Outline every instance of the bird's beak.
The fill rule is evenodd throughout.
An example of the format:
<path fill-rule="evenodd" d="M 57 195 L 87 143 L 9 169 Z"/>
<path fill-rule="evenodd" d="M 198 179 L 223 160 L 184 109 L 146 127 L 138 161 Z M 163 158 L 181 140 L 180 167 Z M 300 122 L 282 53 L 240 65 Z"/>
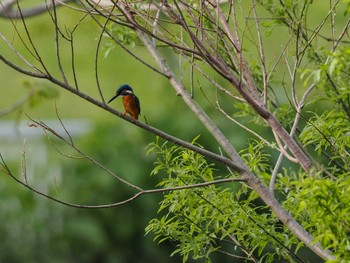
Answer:
<path fill-rule="evenodd" d="M 120 95 L 121 94 L 117 94 L 111 98 L 108 102 L 107 104 L 108 104 Z"/>

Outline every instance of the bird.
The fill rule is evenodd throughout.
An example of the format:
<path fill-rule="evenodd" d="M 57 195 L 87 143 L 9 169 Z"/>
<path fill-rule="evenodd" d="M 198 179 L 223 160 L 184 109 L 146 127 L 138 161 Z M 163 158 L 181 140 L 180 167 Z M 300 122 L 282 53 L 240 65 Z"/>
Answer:
<path fill-rule="evenodd" d="M 132 88 L 127 84 L 123 84 L 117 89 L 116 94 L 108 101 L 108 105 L 112 101 L 119 96 L 121 96 L 124 98 L 122 99 L 125 112 L 124 111 L 123 115 L 127 114 L 130 115 L 131 119 L 134 120 L 138 120 L 138 117 L 141 111 L 140 104 L 140 102 L 138 98 L 134 93 Z"/>

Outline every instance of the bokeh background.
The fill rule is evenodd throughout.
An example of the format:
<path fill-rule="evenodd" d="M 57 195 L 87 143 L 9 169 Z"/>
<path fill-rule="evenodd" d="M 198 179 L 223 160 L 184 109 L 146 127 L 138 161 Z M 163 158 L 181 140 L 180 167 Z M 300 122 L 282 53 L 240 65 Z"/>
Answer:
<path fill-rule="evenodd" d="M 69 130 L 78 148 L 120 176 L 145 189 L 154 188 L 160 180 L 159 176 L 150 176 L 155 159 L 155 155 L 146 155 L 148 144 L 155 141 L 155 136 L 140 129 L 46 81 L 22 75 L 0 62 L 0 109 L 1 113 L 0 120 L 0 152 L 6 162 L 19 179 L 23 179 L 22 169 L 24 152 L 28 183 L 39 190 L 71 203 L 91 205 L 107 204 L 120 201 L 132 196 L 133 191 L 88 161 L 80 158 L 78 153 L 57 139 L 44 133 L 40 128 L 30 127 L 30 118 L 43 121 L 64 134 L 58 122 L 57 114 Z M 153 241 L 153 235 L 146 235 L 144 230 L 149 220 L 157 215 L 158 203 L 162 198 L 161 194 L 143 196 L 130 204 L 108 209 L 78 209 L 65 206 L 35 194 L 0 172 L 0 262 L 157 262 L 181 262 L 178 256 L 169 257 L 173 248 L 172 244 L 165 243 L 160 245 Z M 109 41 L 103 39 L 99 55 L 98 67 L 99 81 L 106 100 L 113 96 L 117 88 L 124 83 L 130 84 L 140 99 L 142 111 L 140 120 L 189 141 L 200 134 L 198 142 L 207 148 L 219 152 L 218 147 L 200 123 L 175 93 L 165 78 L 160 76 L 131 57 L 121 48 L 115 47 L 104 57 Z M 95 98 L 99 98 L 96 82 L 94 61 L 100 29 L 92 20 L 82 14 L 68 8 L 60 7 L 58 11 L 59 24 L 63 29 L 72 30 L 79 23 L 75 33 L 74 43 L 77 77 L 80 89 Z M 54 74 L 59 75 L 54 44 L 54 28 L 50 15 L 44 14 L 26 20 L 30 34 L 45 63 Z M 245 148 L 251 136 L 233 124 L 226 121 L 206 100 L 200 90 L 196 88 L 195 96 L 229 138 L 238 150 Z M 36 61 L 26 49 L 14 29 L 24 32 L 20 20 L 11 21 L 0 19 L 0 32 L 8 38 L 29 61 Z M 279 55 L 273 52 L 286 42 L 280 40 L 287 34 L 277 27 L 265 31 L 267 57 L 273 60 Z M 286 68 L 282 66 L 277 69 L 274 85 L 281 103 L 289 103 L 282 84 Z M 328 1 L 320 1 L 313 7 L 315 11 L 310 19 L 314 25 L 328 12 Z M 70 67 L 70 46 L 63 42 L 61 48 L 62 62 L 71 82 Z M 179 63 L 177 56 L 165 48 L 161 51 L 174 66 Z M 5 114 L 6 109 L 27 96 L 29 100 L 11 113 Z M 131 50 L 151 61 L 143 47 L 135 45 Z M 2 40 L 0 44 L 1 53 L 14 56 Z M 112 106 L 122 111 L 121 99 L 113 102 Z M 235 110 L 228 100 L 224 107 L 232 114 Z M 267 129 L 260 132 L 266 137 L 271 136 Z M 250 56 L 256 55 L 256 50 L 252 50 Z M 185 73 L 184 83 L 189 83 Z"/>

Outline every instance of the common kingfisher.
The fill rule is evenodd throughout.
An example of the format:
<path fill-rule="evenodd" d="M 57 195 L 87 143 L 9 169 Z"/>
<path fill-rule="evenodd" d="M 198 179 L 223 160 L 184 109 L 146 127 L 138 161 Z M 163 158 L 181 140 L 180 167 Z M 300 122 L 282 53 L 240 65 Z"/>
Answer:
<path fill-rule="evenodd" d="M 137 120 L 139 115 L 141 111 L 139 98 L 134 94 L 133 90 L 129 85 L 125 84 L 117 88 L 116 95 L 111 98 L 108 102 L 109 103 L 119 96 L 122 96 L 123 105 L 125 110 L 124 115 L 127 113 L 127 114 L 131 116 L 132 120 Z"/>

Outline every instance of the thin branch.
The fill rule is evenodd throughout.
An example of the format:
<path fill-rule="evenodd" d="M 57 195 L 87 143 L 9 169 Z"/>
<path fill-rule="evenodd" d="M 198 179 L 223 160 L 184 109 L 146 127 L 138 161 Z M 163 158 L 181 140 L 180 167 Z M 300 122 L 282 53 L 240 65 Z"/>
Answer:
<path fill-rule="evenodd" d="M 119 41 L 115 38 L 111 32 L 107 30 L 103 31 L 120 47 L 125 51 L 131 56 L 146 66 L 159 74 L 163 75 L 162 71 L 161 71 L 144 60 L 140 57 L 135 54 L 129 49 Z M 96 18 L 91 14 L 91 18 L 102 28 L 100 29 L 105 29 L 105 24 L 103 24 Z M 109 17 L 106 17 L 106 19 L 109 19 Z"/>
<path fill-rule="evenodd" d="M 32 90 L 28 92 L 28 94 L 13 103 L 13 104 L 6 108 L 1 109 L 0 112 L 0 117 L 2 117 L 9 114 L 13 112 L 22 106 L 27 102 L 34 96 L 35 91 L 33 90 Z"/>
<path fill-rule="evenodd" d="M 44 78 L 107 111 L 165 139 L 199 153 L 206 157 L 220 162 L 240 173 L 240 178 L 232 178 L 232 179 L 244 181 L 256 192 L 281 222 L 297 237 L 314 252 L 325 259 L 332 259 L 333 257 L 329 251 L 322 248 L 319 243 L 315 243 L 313 237 L 289 214 L 271 194 L 266 186 L 253 174 L 248 169 L 239 155 L 230 142 L 207 115 L 196 101 L 193 100 L 185 88 L 168 65 L 163 56 L 160 55 L 154 43 L 148 36 L 153 36 L 153 33 L 148 31 L 135 21 L 134 17 L 134 13 L 130 11 L 128 2 L 118 1 L 114 3 L 121 11 L 127 22 L 120 20 L 119 22 L 133 29 L 137 34 L 145 46 L 160 68 L 157 72 L 168 78 L 170 83 L 187 105 L 202 122 L 204 126 L 208 129 L 219 144 L 226 152 L 231 159 L 229 159 L 201 148 L 197 147 L 140 122 L 136 120 L 132 120 L 121 113 L 109 107 L 104 103 L 99 101 L 55 78 L 48 73 L 39 75 L 22 69 L 2 56 L 0 58 L 6 63 L 22 73 L 37 77 Z M 196 46 L 196 50 L 191 49 L 181 46 L 181 50 L 185 50 L 200 57 L 213 67 L 220 75 L 228 80 L 241 94 L 260 116 L 262 116 L 274 131 L 278 131 L 278 136 L 280 136 L 294 155 L 299 158 L 303 168 L 308 172 L 311 168 L 311 162 L 296 143 L 283 128 L 281 124 L 262 104 L 251 72 L 243 57 L 239 38 L 235 36 L 227 22 L 226 18 L 221 11 L 221 8 L 217 8 L 219 20 L 227 37 L 232 43 L 233 48 L 237 48 L 237 53 L 243 76 L 239 79 L 227 64 L 224 59 L 219 56 L 217 52 L 211 55 L 212 45 L 202 43 L 195 32 L 193 32 L 193 26 L 188 24 L 185 20 L 185 14 L 181 14 L 181 10 L 175 1 L 175 6 L 180 15 L 171 10 L 172 7 L 168 5 L 166 10 L 170 16 L 174 14 L 174 21 L 187 31 L 192 41 Z M 126 200 L 111 205 L 118 205 L 127 203 L 137 198 L 141 195 L 148 193 L 164 192 L 164 189 L 152 189 L 150 190 L 143 190 Z M 107 206 L 82 206 L 66 203 L 69 205 L 81 208 L 104 208 Z M 21 184 L 30 189 L 33 189 L 15 177 Z M 2 169 L 6 171 L 6 165 L 3 160 Z M 173 188 L 170 190 L 181 190 L 186 188 Z M 208 37 L 205 41 L 209 41 L 213 38 Z M 171 45 L 176 49 L 176 45 Z M 196 23 L 196 19 L 192 22 Z M 39 194 L 46 195 L 39 192 Z"/>
<path fill-rule="evenodd" d="M 80 149 L 76 147 L 71 136 L 61 120 L 58 115 L 58 118 L 63 128 L 69 139 L 68 141 L 64 136 L 59 134 L 53 129 L 48 126 L 43 122 L 39 121 L 36 121 L 32 119 L 28 116 L 33 123 L 37 126 L 41 127 L 45 132 L 49 132 L 61 140 L 72 148 L 77 152 L 84 158 L 88 160 L 95 165 L 105 171 L 119 181 L 128 186 L 139 191 L 142 191 L 142 189 L 135 185 L 118 176 L 107 168 L 105 167 L 94 159 L 80 150 Z"/>
<path fill-rule="evenodd" d="M 248 170 L 242 159 L 227 139 L 216 126 L 212 121 L 204 112 L 198 104 L 194 101 L 183 86 L 178 80 L 163 58 L 158 52 L 152 42 L 144 32 L 135 28 L 136 32 L 141 40 L 147 48 L 150 53 L 168 78 L 173 87 L 182 98 L 189 108 L 195 113 L 199 120 L 201 120 L 205 127 L 210 131 L 221 147 L 223 147 L 233 161 L 234 160 L 240 166 L 245 168 L 240 173 L 242 178 L 246 179 L 248 185 L 254 189 L 254 190 L 269 207 L 279 220 L 284 223 L 287 228 L 307 246 L 318 255 L 325 259 L 330 259 L 334 258 L 329 251 L 324 249 L 319 243 L 315 243 L 313 237 L 287 212 L 271 194 L 266 186 Z M 292 151 L 294 153 L 301 158 L 304 169 L 308 171 L 311 169 L 311 163 L 309 159 L 302 151 L 293 139 L 288 134 L 277 120 L 271 114 L 267 114 L 266 120 L 274 130 L 278 130 L 281 135 L 282 131 L 283 138 Z M 125 3 L 121 1 L 117 3 L 129 21 L 133 21 L 133 15 L 129 12 Z M 191 38 L 197 43 L 199 40 L 194 34 L 191 34 Z M 217 62 L 210 57 L 210 61 L 214 66 Z M 198 45 L 203 45 L 199 41 Z"/>
<path fill-rule="evenodd" d="M 320 23 L 313 31 L 310 37 L 308 39 L 303 33 L 303 37 L 307 42 L 304 47 L 300 52 L 300 54 L 306 52 L 308 47 L 312 45 L 313 40 L 317 37 L 319 33 L 327 21 L 330 15 L 331 16 L 334 11 L 340 0 L 336 0 L 333 5 L 333 6 L 330 7 L 330 9 L 324 18 Z"/>
<path fill-rule="evenodd" d="M 13 63 L 7 59 L 7 58 L 0 54 L 0 60 L 2 61 L 10 67 L 23 74 L 36 78 L 46 78 L 48 77 L 45 73 L 41 72 L 34 72 L 26 70 L 19 66 Z"/>
<path fill-rule="evenodd" d="M 101 100 L 105 103 L 105 101 L 100 84 L 99 79 L 98 63 L 100 50 L 103 34 L 107 31 L 106 28 L 108 24 L 109 20 L 109 16 L 108 15 L 105 22 L 102 26 L 102 29 L 100 34 L 98 40 L 96 48 L 95 58 L 94 62 L 95 72 L 95 77 L 96 83 Z M 114 10 L 114 5 L 113 8 Z"/>
<path fill-rule="evenodd" d="M 315 82 L 311 85 L 310 85 L 308 89 L 306 90 L 301 99 L 296 110 L 296 114 L 294 120 L 293 125 L 290 132 L 290 136 L 293 137 L 297 129 L 301 115 L 301 112 L 305 104 L 306 99 L 316 86 Z M 281 153 L 278 158 L 271 176 L 269 188 L 271 193 L 273 194 L 274 192 L 274 187 L 277 175 L 278 172 L 283 159 L 284 154 L 282 153 Z M 285 145 L 283 149 L 287 149 Z"/>
<path fill-rule="evenodd" d="M 78 83 L 76 70 L 75 65 L 75 57 L 74 40 L 74 30 L 72 32 L 68 32 L 70 33 L 70 38 L 71 56 L 71 65 L 72 73 L 74 81 L 75 88 L 78 90 L 79 90 L 79 85 Z"/>
<path fill-rule="evenodd" d="M 163 58 L 156 49 L 152 42 L 144 32 L 137 30 L 137 33 L 139 37 L 163 71 L 164 75 L 168 76 L 169 82 L 171 83 L 177 94 L 179 94 L 187 105 L 196 115 L 203 124 L 225 150 L 232 160 L 240 166 L 244 170 L 248 170 L 244 162 L 228 140 L 216 126 L 211 119 L 202 109 L 196 101 L 192 99 L 190 95 L 172 71 Z M 132 15 L 127 13 L 127 9 L 123 11 L 129 16 Z"/>
<path fill-rule="evenodd" d="M 217 100 L 217 109 L 228 119 L 237 125 L 262 141 L 271 148 L 273 148 L 280 149 L 278 148 L 277 148 L 261 136 L 257 133 L 254 131 L 250 129 L 246 126 L 239 122 L 235 119 L 228 115 L 221 107 Z"/>
<path fill-rule="evenodd" d="M 131 197 L 121 201 L 113 203 L 100 205 L 89 205 L 77 204 L 64 201 L 59 199 L 40 191 L 29 185 L 26 179 L 26 175 L 24 175 L 25 181 L 21 181 L 15 176 L 13 174 L 10 169 L 7 165 L 1 153 L 0 154 L 0 166 L 5 174 L 11 177 L 15 181 L 26 188 L 35 193 L 56 202 L 66 206 L 77 208 L 96 209 L 117 207 L 131 202 L 135 200 L 143 195 L 149 194 L 162 193 L 172 191 L 176 191 L 197 188 L 213 185 L 225 183 L 236 182 L 244 182 L 244 179 L 238 178 L 228 178 L 215 180 L 207 182 L 200 183 L 167 188 L 155 189 L 143 190 L 139 188 L 140 190 Z M 25 159 L 22 155 L 22 164 L 23 166 L 25 163 Z M 22 167 L 22 173 L 25 173 L 25 168 Z M 24 150 L 22 154 L 25 154 Z"/>
<path fill-rule="evenodd" d="M 57 63 L 58 67 L 64 82 L 68 85 L 68 81 L 65 74 L 64 70 L 62 66 L 61 59 L 60 51 L 59 32 L 60 30 L 58 24 L 58 20 L 57 16 L 56 7 L 54 4 L 54 1 L 56 0 L 48 0 L 51 1 L 53 8 L 53 14 L 50 13 L 52 12 L 49 12 L 55 26 L 54 25 L 55 31 L 55 47 Z"/>
<path fill-rule="evenodd" d="M 280 151 L 286 158 L 292 162 L 297 163 L 299 163 L 298 159 L 295 158 L 289 154 L 288 153 L 285 149 L 281 142 L 277 133 L 273 130 L 272 131 L 276 140 L 277 144 L 279 147 Z"/>
<path fill-rule="evenodd" d="M 30 68 L 31 68 L 37 72 L 37 73 L 41 73 L 41 71 L 28 61 L 23 55 L 18 52 L 14 47 L 0 31 L 0 36 L 6 44 L 15 54 L 18 57 Z M 25 46 L 30 53 L 30 51 L 26 45 Z M 20 38 L 23 44 L 24 43 L 21 37 Z M 16 28 L 17 35 L 18 34 L 19 34 L 17 30 Z"/>
<path fill-rule="evenodd" d="M 206 157 L 224 164 L 239 172 L 246 171 L 244 167 L 223 156 L 214 153 L 177 138 L 158 129 L 143 123 L 137 120 L 133 120 L 129 117 L 121 112 L 114 109 L 110 107 L 106 104 L 97 100 L 82 92 L 64 83 L 59 80 L 47 75 L 43 74 L 38 74 L 24 70 L 16 65 L 9 61 L 0 54 L 0 60 L 2 60 L 11 67 L 16 70 L 24 74 L 37 78 L 42 78 L 47 79 L 53 83 L 72 93 L 93 104 L 131 123 L 162 138 L 175 144 L 186 148 L 190 150 L 201 154 Z"/>
<path fill-rule="evenodd" d="M 25 151 L 26 141 L 24 138 L 23 145 L 22 155 L 21 168 L 22 174 L 24 181 L 25 184 L 28 184 L 27 176 L 26 163 L 26 156 Z"/>
<path fill-rule="evenodd" d="M 40 64 L 43 68 L 47 75 L 51 75 L 50 74 L 43 61 L 43 60 L 40 55 L 32 38 L 25 20 L 22 14 L 21 9 L 18 2 L 17 3 L 17 7 L 19 12 L 21 16 L 21 21 L 23 25 L 25 32 L 26 35 L 31 47 L 32 48 L 34 53 L 28 48 L 26 47 L 27 49 Z M 18 34 L 20 35 L 19 32 Z"/>
<path fill-rule="evenodd" d="M 264 97 L 263 99 L 265 107 L 267 106 L 268 94 L 267 90 L 268 88 L 268 77 L 266 67 L 265 56 L 264 52 L 264 48 L 261 34 L 260 25 L 259 19 L 257 14 L 255 1 L 253 0 L 252 0 L 252 4 L 254 13 L 256 28 L 257 28 L 257 32 L 259 44 L 259 51 L 262 68 L 263 80 L 263 91 Z"/>
<path fill-rule="evenodd" d="M 11 19 L 19 19 L 33 17 L 46 12 L 54 6 L 59 6 L 72 1 L 73 0 L 56 0 L 52 2 L 54 3 L 47 3 L 39 4 L 36 6 L 28 8 L 26 8 L 20 11 L 18 8 L 16 10 L 13 6 L 18 2 L 20 1 L 16 0 L 8 0 L 6 1 L 1 1 L 0 4 L 0 17 Z"/>
<path fill-rule="evenodd" d="M 334 43 L 333 47 L 331 51 L 333 53 L 341 42 L 343 38 L 348 32 L 350 25 L 350 19 L 348 19 L 346 23 L 343 28 L 343 29 L 339 35 L 339 36 Z"/>
<path fill-rule="evenodd" d="M 237 54 L 240 58 L 242 69 L 242 73 L 247 83 L 241 82 L 237 82 L 232 76 L 231 81 L 232 85 L 236 87 L 236 88 L 253 109 L 262 117 L 275 133 L 279 135 L 277 136 L 282 139 L 294 156 L 296 158 L 297 158 L 300 164 L 306 172 L 310 172 L 312 167 L 312 163 L 310 159 L 293 139 L 276 118 L 261 102 L 259 97 L 254 79 L 251 72 L 246 63 L 240 50 L 237 50 Z M 224 18 L 223 14 L 220 10 L 219 14 L 220 20 L 224 28 L 232 43 L 236 43 L 237 42 L 231 29 Z"/>

